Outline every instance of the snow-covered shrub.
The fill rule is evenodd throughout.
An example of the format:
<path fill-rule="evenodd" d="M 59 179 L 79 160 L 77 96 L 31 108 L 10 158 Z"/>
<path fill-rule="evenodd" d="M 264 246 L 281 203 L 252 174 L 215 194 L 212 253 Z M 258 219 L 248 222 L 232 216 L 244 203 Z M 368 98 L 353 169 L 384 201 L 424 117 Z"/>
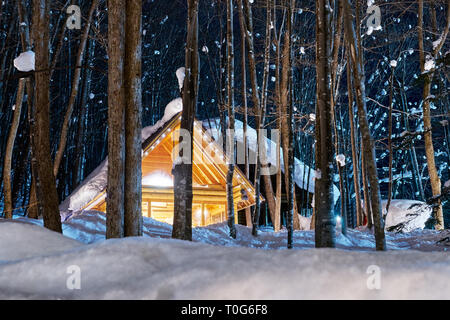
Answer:
<path fill-rule="evenodd" d="M 382 201 L 383 211 L 383 216 L 385 216 L 385 228 L 387 231 L 402 232 L 409 232 L 418 229 L 425 229 L 425 223 L 429 220 L 432 215 L 432 207 L 424 202 L 413 200 L 392 200 L 387 215 L 385 211 L 387 201 Z"/>

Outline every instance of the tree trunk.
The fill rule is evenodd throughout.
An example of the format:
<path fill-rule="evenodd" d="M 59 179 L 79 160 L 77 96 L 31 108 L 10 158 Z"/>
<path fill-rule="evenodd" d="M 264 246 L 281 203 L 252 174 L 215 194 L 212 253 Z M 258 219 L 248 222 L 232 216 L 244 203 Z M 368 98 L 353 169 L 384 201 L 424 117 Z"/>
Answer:
<path fill-rule="evenodd" d="M 184 137 L 190 139 L 190 154 L 192 157 L 193 141 L 193 131 L 194 119 L 198 96 L 199 66 L 198 43 L 198 8 L 199 0 L 188 0 L 187 40 L 186 40 L 185 63 L 186 73 L 183 88 L 183 107 L 181 123 L 181 129 L 189 133 L 189 137 Z M 177 239 L 192 240 L 192 160 L 187 163 L 179 163 L 174 165 L 174 219 L 172 237 Z"/>
<path fill-rule="evenodd" d="M 238 0 L 239 15 L 245 28 L 247 45 L 247 50 L 250 79 L 252 94 L 253 111 L 260 107 L 260 98 L 258 92 L 259 92 L 257 83 L 256 64 L 254 50 L 254 42 L 252 10 L 248 2 L 242 0 Z M 255 206 L 252 219 L 252 234 L 256 237 L 259 219 L 260 203 L 260 173 L 259 156 L 257 156 L 255 167 L 255 198 Z M 256 139 L 259 146 L 259 134 Z M 257 129 L 259 129 L 259 123 L 257 120 Z M 258 147 L 257 153 L 258 155 L 260 151 Z M 259 131 L 257 130 L 257 135 Z"/>
<path fill-rule="evenodd" d="M 79 116 L 77 134 L 77 138 L 75 150 L 76 157 L 75 164 L 73 170 L 73 188 L 77 187 L 83 179 L 84 165 L 83 165 L 86 157 L 85 152 L 86 120 L 88 113 L 88 109 L 91 104 L 88 100 L 90 90 L 91 86 L 92 77 L 92 71 L 90 67 L 90 62 L 93 58 L 95 47 L 95 41 L 92 40 L 87 43 L 87 56 L 85 60 L 84 67 L 85 65 L 84 72 L 81 96 L 81 106 L 79 112 Z"/>
<path fill-rule="evenodd" d="M 268 84 L 270 61 L 270 54 L 272 46 L 271 29 L 273 23 L 272 19 L 272 7 L 270 4 L 270 0 L 268 0 L 266 4 L 267 5 L 266 16 L 266 38 L 265 42 L 264 65 L 263 80 L 261 96 L 262 97 L 261 101 L 262 105 L 260 109 L 260 129 L 263 130 L 264 128 L 267 108 Z M 265 189 L 266 201 L 268 207 L 271 220 L 273 224 L 276 216 L 276 204 L 271 177 L 268 166 L 267 156 L 267 151 L 264 137 L 263 139 L 262 148 L 261 153 L 265 159 L 263 166 L 266 172 L 263 172 L 263 177 Z"/>
<path fill-rule="evenodd" d="M 261 93 L 261 105 L 259 108 L 257 123 L 258 134 L 261 135 L 264 129 L 267 105 L 267 94 L 269 71 L 270 55 L 272 43 L 271 42 L 272 11 L 272 7 L 270 4 L 270 0 L 266 0 L 266 28 L 265 49 L 264 56 L 263 79 Z M 275 212 L 276 206 L 271 177 L 268 171 L 267 151 L 265 143 L 265 137 L 261 137 L 261 144 L 258 146 L 262 148 L 257 154 L 264 157 L 264 162 L 260 161 L 260 165 L 265 169 L 262 173 L 264 182 L 266 199 L 266 204 L 267 204 L 272 222 L 275 220 Z"/>
<path fill-rule="evenodd" d="M 419 193 L 419 200 L 425 201 L 424 188 L 423 190 L 422 176 L 419 169 L 415 147 L 414 141 L 412 141 L 408 152 L 410 156 L 412 167 L 412 171 L 414 182 Z M 405 113 L 409 112 L 408 111 L 408 106 L 406 94 L 403 83 L 399 83 L 401 100 L 402 102 L 402 106 L 404 113 L 402 113 L 402 117 L 405 128 L 408 132 L 410 130 L 408 119 Z M 449 155 L 450 157 L 450 152 Z"/>
<path fill-rule="evenodd" d="M 393 108 L 393 89 L 394 73 L 394 69 L 392 66 L 391 69 L 390 86 L 389 103 L 388 126 L 388 142 L 389 162 L 388 169 L 389 177 L 388 192 L 388 196 L 385 210 L 386 214 L 388 213 L 392 198 L 393 178 L 393 157 L 392 138 L 393 114 L 392 116 Z"/>
<path fill-rule="evenodd" d="M 50 81 L 49 68 L 49 23 L 50 1 L 46 0 L 33 0 L 33 29 L 35 53 L 35 64 L 42 70 L 35 73 L 35 90 L 34 97 L 36 112 L 36 120 L 34 134 L 33 155 L 36 159 L 38 178 L 37 182 L 38 200 L 41 204 L 44 223 L 45 227 L 51 230 L 62 233 L 61 219 L 58 206 L 59 202 L 56 187 L 55 177 L 52 171 L 52 164 L 50 142 L 50 92 L 49 87 Z"/>
<path fill-rule="evenodd" d="M 4 218 L 13 218 L 13 202 L 11 186 L 11 169 L 13 150 L 18 128 L 19 126 L 26 83 L 30 83 L 25 79 L 20 79 L 18 85 L 13 119 L 8 136 L 4 159 L 3 177 L 4 193 Z M 23 6 L 22 1 L 18 1 L 17 4 L 19 23 L 20 38 L 23 51 L 27 51 L 31 49 L 28 20 L 23 10 Z M 31 97 L 28 97 L 30 104 Z"/>
<path fill-rule="evenodd" d="M 341 153 L 340 148 L 339 133 L 337 129 L 337 120 L 336 101 L 338 100 L 340 80 L 341 72 L 338 68 L 339 53 L 341 41 L 342 27 L 343 11 L 341 2 L 339 2 L 339 7 L 335 5 L 334 11 L 338 11 L 337 17 L 334 13 L 332 16 L 331 25 L 333 29 L 333 38 L 329 38 L 330 44 L 332 60 L 330 64 L 331 74 L 331 103 L 330 103 L 332 111 L 332 125 L 334 136 L 334 145 L 335 153 L 337 154 Z M 347 235 L 347 213 L 345 205 L 345 199 L 346 195 L 344 183 L 344 167 L 337 163 L 338 174 L 339 178 L 340 201 L 341 223 L 341 230 L 343 235 Z"/>
<path fill-rule="evenodd" d="M 125 95 L 124 66 L 125 38 L 124 40 L 126 13 L 126 5 L 124 1 L 118 0 L 109 0 L 108 3 L 108 171 L 107 194 L 106 238 L 120 238 L 124 236 L 124 223 L 125 179 L 124 175 L 125 167 L 125 145 L 124 126 L 126 99 Z"/>
<path fill-rule="evenodd" d="M 289 64 L 291 66 L 288 73 L 288 89 L 289 94 L 288 98 L 290 107 L 288 109 L 289 138 L 288 161 L 285 167 L 288 174 L 288 201 L 289 199 L 287 229 L 288 231 L 287 248 L 292 250 L 293 244 L 294 216 L 298 218 L 298 214 L 295 208 L 295 193 L 294 170 L 294 123 L 293 112 L 294 110 L 293 93 L 292 54 L 292 48 L 290 47 L 288 54 Z M 288 3 L 286 32 L 290 35 L 292 34 L 292 28 L 294 17 L 295 0 L 290 0 Z"/>
<path fill-rule="evenodd" d="M 371 136 L 367 117 L 364 68 L 362 62 L 362 53 L 360 50 L 360 45 L 356 38 L 354 29 L 349 0 L 345 0 L 343 5 L 344 7 L 344 17 L 345 33 L 348 44 L 352 70 L 353 82 L 355 89 L 356 100 L 358 107 L 358 117 L 362 135 L 362 144 L 364 160 L 367 166 L 367 172 L 370 183 L 370 189 L 371 207 L 374 221 L 376 246 L 376 250 L 386 250 L 386 244 L 384 230 L 384 224 L 380 201 L 381 199 L 376 164 L 374 143 Z"/>
<path fill-rule="evenodd" d="M 289 130 L 290 126 L 288 122 L 288 115 L 290 106 L 289 103 L 289 77 L 292 67 L 290 58 L 292 42 L 291 40 L 292 36 L 286 28 L 284 35 L 283 47 L 281 61 L 282 69 L 281 67 L 280 92 L 280 106 L 282 110 L 281 126 L 282 128 L 281 133 L 283 156 L 283 162 L 285 170 L 284 174 L 285 182 L 285 189 L 287 197 L 289 196 L 289 173 L 287 169 L 289 160 L 288 158 L 289 148 Z M 296 198 L 294 191 L 294 203 L 293 228 L 296 230 L 300 229 Z M 295 7 L 295 0 L 294 5 Z"/>
<path fill-rule="evenodd" d="M 27 95 L 26 104 L 27 102 L 27 114 L 30 130 L 29 129 L 30 144 L 31 166 L 30 164 L 32 178 L 31 179 L 31 186 L 29 192 L 29 204 L 27 210 L 27 215 L 29 218 L 36 219 L 39 217 L 39 206 L 37 205 L 36 192 L 36 185 L 37 169 L 33 160 L 33 135 L 34 119 L 33 96 L 33 84 L 29 78 L 26 78 L 25 84 Z M 25 13 L 23 0 L 17 1 L 19 20 L 21 41 L 22 47 L 25 51 L 31 50 L 33 38 L 30 35 L 30 31 L 28 17 Z"/>
<path fill-rule="evenodd" d="M 277 169 L 276 180 L 275 208 L 274 220 L 272 222 L 274 227 L 274 231 L 277 232 L 281 229 L 281 214 L 282 192 L 282 181 L 281 158 L 281 151 L 282 145 L 281 141 L 282 119 L 282 110 L 280 102 L 280 83 L 279 79 L 280 73 L 280 41 L 282 28 L 280 28 L 280 35 L 278 36 L 276 29 L 276 10 L 275 12 L 276 1 L 273 2 L 274 18 L 273 16 L 274 43 L 276 47 L 275 54 L 276 63 L 275 76 L 276 80 L 275 87 L 275 104 L 277 107 L 277 128 L 279 131 L 276 143 L 277 152 L 276 157 L 276 165 Z"/>
<path fill-rule="evenodd" d="M 53 167 L 53 172 L 56 178 L 58 173 L 59 168 L 64 152 L 67 142 L 67 137 L 69 129 L 72 114 L 77 96 L 78 95 L 82 63 L 83 58 L 92 20 L 93 14 L 98 4 L 98 0 L 93 0 L 90 8 L 88 17 L 84 23 L 84 30 L 83 30 L 78 50 L 76 60 L 75 70 L 74 72 L 70 96 L 64 119 L 62 127 L 61 132 L 60 140 L 58 146 Z"/>
<path fill-rule="evenodd" d="M 235 215 L 234 209 L 233 186 L 233 178 L 235 166 L 235 117 L 234 94 L 234 53 L 233 20 L 233 0 L 227 0 L 227 102 L 229 122 L 229 132 L 231 132 L 227 139 L 228 147 L 229 145 L 230 154 L 227 177 L 226 183 L 227 197 L 228 223 L 230 235 L 234 239 L 236 238 Z"/>
<path fill-rule="evenodd" d="M 277 141 L 276 140 L 277 152 L 277 160 L 276 189 L 276 193 L 275 198 L 276 202 L 275 215 L 274 222 L 273 220 L 274 231 L 277 232 L 281 229 L 280 221 L 281 213 L 282 183 L 281 160 L 281 135 L 279 135 Z M 278 121 L 277 119 L 278 124 L 278 128 L 280 128 L 281 124 L 281 117 L 280 115 Z M 281 111 L 280 108 L 279 111 Z"/>
<path fill-rule="evenodd" d="M 6 147 L 4 159 L 3 177 L 4 193 L 4 217 L 10 220 L 13 216 L 13 206 L 11 186 L 11 166 L 14 143 L 16 136 L 21 114 L 23 97 L 24 95 L 25 79 L 20 79 L 18 85 L 16 100 L 13 119 L 8 136 L 7 146 Z"/>
<path fill-rule="evenodd" d="M 239 18 L 241 35 L 241 92 L 243 112 L 243 149 L 245 153 L 244 157 L 245 173 L 247 179 L 249 179 L 250 172 L 248 154 L 248 145 L 247 132 L 248 114 L 247 93 L 246 60 L 246 35 L 245 24 L 242 10 L 238 10 L 239 14 Z M 251 209 L 248 206 L 245 210 L 246 222 L 247 227 L 252 227 Z"/>
<path fill-rule="evenodd" d="M 142 112 L 141 61 L 142 7 L 142 1 L 138 0 L 126 0 L 125 65 L 124 75 L 126 107 L 125 114 L 125 143 L 126 147 L 125 170 L 125 177 L 124 234 L 126 236 L 142 236 L 143 225 L 141 208 L 142 204 L 142 140 L 141 136 L 142 126 Z"/>
<path fill-rule="evenodd" d="M 423 34 L 423 0 L 419 0 L 418 25 L 418 37 L 420 61 L 421 71 L 424 77 L 423 100 L 424 141 L 425 145 L 425 152 L 433 198 L 435 198 L 436 202 L 433 208 L 433 213 L 435 221 L 435 229 L 440 230 L 444 230 L 444 223 L 442 203 L 439 197 L 441 194 L 441 181 L 436 166 L 432 135 L 431 113 L 430 102 L 431 86 L 434 74 L 434 70 L 425 70 L 425 54 Z M 449 32 L 450 22 L 450 6 L 447 6 L 447 10 L 446 27 L 437 45 L 433 45 L 433 49 L 430 58 L 435 60 L 438 56 L 439 52 L 443 45 Z"/>
<path fill-rule="evenodd" d="M 368 179 L 366 160 L 365 160 L 363 151 L 362 153 L 361 151 L 361 166 L 362 182 L 363 186 L 364 206 L 364 211 L 366 216 L 367 222 L 367 227 L 372 230 L 373 224 L 373 217 L 370 198 L 370 187 Z M 359 140 L 361 141 L 361 136 Z"/>
<path fill-rule="evenodd" d="M 320 0 L 316 2 L 316 61 L 317 93 L 316 118 L 321 119 L 316 124 L 316 149 L 319 149 L 320 156 L 316 158 L 315 201 L 315 245 L 317 248 L 324 247 L 335 247 L 335 223 L 333 207 L 333 175 L 332 170 L 333 166 L 332 119 L 333 119 L 331 102 L 332 96 L 330 85 L 331 83 L 331 71 L 329 63 L 331 60 L 331 54 L 330 41 L 328 37 L 330 33 L 330 22 L 331 6 L 329 1 L 325 0 Z"/>
<path fill-rule="evenodd" d="M 353 177 L 356 206 L 356 215 L 357 219 L 356 226 L 363 226 L 364 219 L 361 201 L 360 174 L 359 176 L 359 159 L 356 147 L 356 134 L 354 118 L 353 95 L 351 80 L 350 66 L 347 63 L 347 79 L 348 101 L 348 114 L 350 125 L 350 135 L 352 155 L 353 169 Z"/>

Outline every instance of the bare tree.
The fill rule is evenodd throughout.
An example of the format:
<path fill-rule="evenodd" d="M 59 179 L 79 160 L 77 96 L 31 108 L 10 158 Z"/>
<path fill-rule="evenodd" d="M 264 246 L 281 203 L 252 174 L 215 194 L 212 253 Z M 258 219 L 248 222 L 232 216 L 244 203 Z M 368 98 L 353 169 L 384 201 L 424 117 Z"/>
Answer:
<path fill-rule="evenodd" d="M 227 141 L 230 151 L 230 156 L 227 175 L 226 184 L 227 196 L 228 224 L 230 231 L 230 235 L 232 238 L 236 238 L 235 216 L 234 208 L 233 189 L 233 178 L 235 166 L 235 148 L 236 140 L 234 132 L 235 128 L 235 116 L 234 93 L 234 58 L 233 13 L 233 0 L 227 0 L 227 94 L 228 116 L 229 117 L 228 128 L 231 135 L 228 136 Z"/>
<path fill-rule="evenodd" d="M 240 29 L 241 39 L 241 94 L 243 114 L 243 149 L 245 153 L 244 157 L 245 173 L 247 180 L 250 174 L 250 170 L 248 152 L 248 142 L 247 131 L 248 115 L 247 92 L 246 59 L 246 39 L 247 35 L 243 13 L 243 10 L 238 10 L 239 16 Z M 246 224 L 248 227 L 252 227 L 252 223 L 251 210 L 249 206 L 245 210 L 246 220 Z"/>
<path fill-rule="evenodd" d="M 257 82 L 256 65 L 254 43 L 252 10 L 247 1 L 239 0 L 238 5 L 240 18 L 245 28 L 246 37 L 245 38 L 247 42 L 247 57 L 249 68 L 253 108 L 255 111 L 260 105 L 260 98 L 258 92 L 259 92 Z M 252 220 L 252 234 L 257 236 L 257 231 L 260 207 L 260 179 L 258 179 L 260 167 L 258 163 L 256 164 L 255 183 L 256 198 L 255 201 L 256 202 Z M 257 141 L 259 141 L 259 136 L 257 136 Z M 257 162 L 259 157 L 257 155 Z M 258 149 L 257 154 L 260 152 Z"/>
<path fill-rule="evenodd" d="M 16 96 L 16 100 L 15 104 L 13 120 L 11 126 L 8 136 L 7 146 L 5 151 L 3 172 L 4 198 L 4 217 L 10 220 L 13 216 L 13 205 L 12 201 L 11 180 L 11 166 L 14 143 L 17 131 L 19 125 L 22 107 L 22 103 L 24 94 L 25 83 L 26 79 L 20 79 L 18 85 Z"/>
<path fill-rule="evenodd" d="M 330 1 L 324 0 L 319 0 L 316 4 L 316 80 L 317 85 L 316 124 L 316 160 L 315 199 L 314 209 L 315 213 L 315 247 L 335 247 L 335 223 L 333 207 L 333 174 L 332 172 L 333 164 L 332 121 L 333 120 L 331 101 L 332 97 L 331 86 L 331 68 L 330 63 L 331 59 L 330 34 L 332 38 L 332 33 L 330 25 L 331 17 L 331 5 Z"/>
<path fill-rule="evenodd" d="M 364 67 L 362 61 L 362 55 L 360 41 L 356 38 L 351 11 L 351 5 L 349 0 L 343 1 L 344 17 L 344 24 L 345 34 L 348 46 L 349 61 L 348 66 L 352 71 L 352 78 L 355 91 L 355 98 L 358 108 L 358 117 L 362 138 L 363 160 L 367 168 L 367 173 L 370 184 L 370 201 L 372 213 L 374 221 L 376 246 L 376 250 L 386 250 L 386 244 L 384 230 L 384 224 L 380 202 L 381 198 L 377 173 L 374 143 L 370 133 L 367 116 Z M 369 199 L 365 198 L 367 204 Z"/>
<path fill-rule="evenodd" d="M 190 141 L 190 152 L 192 156 L 194 118 L 198 96 L 199 66 L 198 43 L 198 8 L 199 0 L 187 0 L 188 8 L 187 31 L 187 35 L 185 55 L 185 69 L 186 71 L 183 88 L 183 107 L 181 123 L 181 129 L 190 133 L 189 137 Z M 177 239 L 192 240 L 192 160 L 187 163 L 176 163 L 173 170 L 174 178 L 174 217 L 172 237 Z"/>
<path fill-rule="evenodd" d="M 108 57 L 108 106 L 108 176 L 107 199 L 107 238 L 113 238 L 127 236 L 142 236 L 142 215 L 141 211 L 142 195 L 141 148 L 142 104 L 141 75 L 141 27 L 142 5 L 141 1 L 135 0 L 127 1 L 125 5 L 122 1 L 110 0 L 108 11 Z"/>
<path fill-rule="evenodd" d="M 124 175 L 125 165 L 125 138 L 124 125 L 126 100 L 124 74 L 124 63 L 125 39 L 123 35 L 125 31 L 126 11 L 126 3 L 120 0 L 109 0 L 108 3 L 108 173 L 107 196 L 106 238 L 120 238 L 124 236 L 124 213 L 125 191 L 125 179 Z"/>
<path fill-rule="evenodd" d="M 434 43 L 431 55 L 425 57 L 424 41 L 423 34 L 423 14 L 424 2 L 423 0 L 419 0 L 418 17 L 418 35 L 420 67 L 424 78 L 423 97 L 423 114 L 424 130 L 425 152 L 427 161 L 427 165 L 433 197 L 436 198 L 436 203 L 433 208 L 433 212 L 435 221 L 435 227 L 438 231 L 444 229 L 444 222 L 442 204 L 440 199 L 441 189 L 441 181 L 436 167 L 433 143 L 431 121 L 431 112 L 430 101 L 431 87 L 434 74 L 434 68 L 426 68 L 425 66 L 426 62 L 430 63 L 436 60 L 445 41 L 449 32 L 450 24 L 450 4 L 447 5 L 447 14 L 445 27 L 439 39 Z M 435 10 L 433 6 L 432 11 Z"/>
<path fill-rule="evenodd" d="M 50 82 L 49 63 L 49 23 L 50 1 L 46 0 L 33 0 L 33 33 L 35 53 L 35 63 L 37 67 L 35 74 L 35 83 L 34 102 L 36 110 L 36 122 L 33 127 L 33 155 L 36 160 L 37 173 L 37 199 L 42 209 L 43 218 L 45 227 L 54 231 L 62 233 L 61 219 L 58 206 L 59 202 L 56 188 L 56 184 L 52 169 L 52 164 L 50 144 L 50 112 L 49 86 Z"/>
<path fill-rule="evenodd" d="M 142 205 L 142 142 L 141 138 L 142 124 L 142 108 L 141 59 L 142 55 L 141 51 L 142 17 L 142 0 L 126 0 L 125 65 L 124 75 L 126 107 L 125 114 L 125 150 L 126 154 L 125 161 L 125 195 L 124 236 L 141 236 L 143 227 L 141 207 Z"/>

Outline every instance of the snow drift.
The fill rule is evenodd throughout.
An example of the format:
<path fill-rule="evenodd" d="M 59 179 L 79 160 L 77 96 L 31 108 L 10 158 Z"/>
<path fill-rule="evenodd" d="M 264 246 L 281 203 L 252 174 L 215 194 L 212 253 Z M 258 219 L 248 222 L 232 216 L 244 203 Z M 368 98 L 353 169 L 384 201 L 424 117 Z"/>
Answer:
<path fill-rule="evenodd" d="M 202 243 L 150 237 L 98 240 L 88 245 L 72 240 L 36 225 L 6 221 L 0 223 L 0 242 L 10 244 L 0 248 L 0 299 L 315 299 L 448 299 L 450 295 L 450 255 L 442 252 L 394 251 L 381 253 L 327 249 L 292 250 L 263 250 L 241 247 L 232 248 Z M 220 235 L 223 225 L 195 229 L 196 239 L 207 238 L 219 245 L 219 239 L 229 242 L 242 240 L 232 240 L 227 236 Z M 381 285 L 378 290 L 368 289 L 369 267 L 375 265 L 380 269 Z M 75 266 L 80 272 L 80 290 L 70 290 L 67 285 L 70 275 L 69 270 Z M 147 220 L 147 231 L 153 228 L 160 231 L 168 226 Z M 312 232 L 296 232 L 297 246 L 301 240 L 301 236 Z M 261 243 L 269 241 L 270 233 L 262 233 Z M 31 247 L 30 252 L 18 252 L 17 247 Z M 85 225 L 87 231 L 92 220 L 84 224 L 79 220 L 78 225 Z M 80 215 L 77 219 L 85 219 L 86 215 Z M 243 233 L 243 227 L 238 230 L 238 234 Z M 211 235 L 216 231 L 216 239 Z"/>

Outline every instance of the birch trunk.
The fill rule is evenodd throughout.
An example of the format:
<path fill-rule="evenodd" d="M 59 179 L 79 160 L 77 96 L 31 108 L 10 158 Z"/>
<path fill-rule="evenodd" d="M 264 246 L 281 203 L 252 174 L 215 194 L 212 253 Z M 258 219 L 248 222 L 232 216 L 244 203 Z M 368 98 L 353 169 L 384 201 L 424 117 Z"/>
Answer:
<path fill-rule="evenodd" d="M 433 197 L 435 201 L 433 208 L 433 213 L 435 221 L 435 229 L 440 230 L 444 230 L 444 222 L 442 204 L 439 196 L 441 195 L 441 181 L 436 167 L 432 135 L 431 112 L 429 97 L 431 93 L 431 86 L 434 74 L 434 69 L 430 70 L 425 70 L 425 54 L 423 34 L 423 0 L 419 0 L 418 25 L 418 38 L 420 62 L 421 70 L 424 77 L 423 98 L 423 110 L 424 132 L 425 153 L 427 161 L 427 165 Z M 435 60 L 446 39 L 449 32 L 450 22 L 450 7 L 448 4 L 447 9 L 446 26 L 437 45 L 434 45 L 430 58 Z"/>
<path fill-rule="evenodd" d="M 256 65 L 254 49 L 253 32 L 252 10 L 248 2 L 243 0 L 238 0 L 239 15 L 242 20 L 245 27 L 247 47 L 247 57 L 249 68 L 250 80 L 252 92 L 252 96 L 253 110 L 256 112 L 260 105 L 260 98 L 258 94 L 259 90 L 257 84 Z M 259 157 L 257 156 L 255 167 L 255 195 L 256 199 L 255 207 L 252 218 L 252 234 L 256 237 L 259 218 L 260 204 L 260 183 L 259 178 L 260 174 L 259 161 Z M 259 134 L 257 137 L 257 141 L 259 141 Z M 258 124 L 256 128 L 260 128 Z M 259 148 L 256 152 L 259 153 Z"/>
<path fill-rule="evenodd" d="M 292 250 L 293 244 L 294 216 L 298 217 L 297 211 L 295 209 L 295 201 L 294 162 L 294 127 L 293 110 L 294 112 L 293 93 L 292 54 L 291 46 L 288 55 L 290 69 L 288 73 L 289 103 L 290 106 L 288 110 L 289 138 L 288 161 L 284 168 L 287 168 L 286 172 L 288 172 L 288 197 L 289 201 L 288 212 L 288 220 L 287 227 L 288 231 L 287 248 Z M 292 34 L 292 28 L 294 16 L 293 16 L 295 5 L 295 0 L 290 0 L 288 3 L 286 32 L 290 35 Z"/>
<path fill-rule="evenodd" d="M 281 128 L 282 126 L 281 134 L 283 154 L 283 161 L 285 169 L 284 177 L 285 179 L 285 186 L 287 197 L 289 196 L 289 173 L 287 169 L 289 160 L 288 154 L 289 152 L 289 130 L 290 126 L 288 122 L 288 115 L 290 106 L 289 103 L 289 77 L 292 67 L 290 62 L 291 48 L 292 45 L 291 40 L 291 34 L 287 29 L 284 34 L 283 49 L 281 55 L 281 66 L 282 64 L 280 82 L 280 105 L 282 109 Z M 294 193 L 294 203 L 293 228 L 296 230 L 300 229 L 300 222 L 299 222 L 297 206 L 295 192 Z M 293 5 L 295 7 L 295 0 Z"/>
<path fill-rule="evenodd" d="M 266 32 L 263 74 L 263 79 L 261 95 L 261 103 L 257 124 L 259 121 L 258 134 L 260 135 L 264 129 L 267 105 L 267 94 L 269 70 L 271 44 L 271 34 L 272 12 L 272 8 L 270 4 L 270 0 L 266 0 Z M 266 171 L 263 175 L 264 184 L 265 188 L 266 202 L 268 206 L 272 223 L 275 219 L 276 206 L 272 183 L 270 175 Z M 266 170 L 268 170 L 267 159 L 266 160 L 267 151 L 264 137 L 260 137 L 262 143 L 260 145 L 261 149 L 258 153 L 259 156 L 263 155 L 264 165 L 261 161 L 261 166 Z"/>
<path fill-rule="evenodd" d="M 227 99 L 228 115 L 229 119 L 228 128 L 231 135 L 228 136 L 227 140 L 230 150 L 230 155 L 227 176 L 226 183 L 227 199 L 228 221 L 230 236 L 235 239 L 236 238 L 235 215 L 234 209 L 233 186 L 233 178 L 235 167 L 235 117 L 234 94 L 234 60 L 233 13 L 233 0 L 227 0 Z"/>
<path fill-rule="evenodd" d="M 243 113 L 243 148 L 245 153 L 244 157 L 245 173 L 247 179 L 249 179 L 250 172 L 248 154 L 248 145 L 247 132 L 248 114 L 247 93 L 246 60 L 246 35 L 245 24 L 242 10 L 238 10 L 241 35 L 241 90 Z M 245 209 L 246 223 L 247 227 L 252 227 L 251 209 L 249 207 Z"/>
<path fill-rule="evenodd" d="M 394 72 L 394 68 L 391 66 L 390 89 L 389 100 L 388 123 L 388 141 L 389 163 L 388 172 L 389 174 L 388 197 L 385 210 L 386 214 L 388 213 L 392 198 L 393 176 L 393 159 L 392 136 L 392 130 L 393 130 L 392 126 L 393 118 L 392 120 L 393 114 L 392 116 L 393 108 L 393 90 Z"/>
<path fill-rule="evenodd" d="M 281 136 L 279 133 L 276 143 L 277 153 L 276 157 L 277 161 L 276 163 L 277 167 L 276 182 L 275 207 L 275 211 L 273 223 L 274 231 L 277 232 L 281 229 L 281 214 L 282 192 L 282 181 L 281 158 L 281 150 L 282 146 L 281 141 Z M 274 43 L 276 47 L 275 53 L 276 59 L 276 64 L 275 75 L 276 79 L 275 88 L 275 103 L 277 107 L 277 128 L 281 134 L 282 127 L 281 125 L 282 113 L 280 101 L 280 83 L 279 79 L 280 73 L 280 41 L 282 28 L 280 28 L 280 36 L 277 35 L 276 24 L 276 13 L 275 9 L 276 5 L 276 0 L 273 3 L 274 16 L 273 20 L 274 39 Z"/>

